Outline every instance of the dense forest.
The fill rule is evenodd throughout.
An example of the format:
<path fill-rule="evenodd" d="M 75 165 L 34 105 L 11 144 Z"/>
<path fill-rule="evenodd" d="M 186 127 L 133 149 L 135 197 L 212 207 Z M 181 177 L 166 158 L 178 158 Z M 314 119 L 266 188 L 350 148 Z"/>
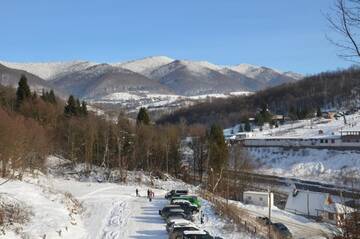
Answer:
<path fill-rule="evenodd" d="M 70 95 L 66 103 L 54 95 L 54 91 L 43 91 L 41 95 L 30 91 L 26 77 L 22 76 L 17 90 L 0 85 L 0 144 L 1 176 L 6 177 L 10 176 L 16 171 L 23 169 L 40 169 L 44 168 L 44 161 L 48 155 L 55 154 L 71 160 L 74 164 L 79 163 L 84 163 L 90 172 L 92 165 L 102 166 L 108 168 L 117 168 L 126 170 L 139 169 L 151 171 L 156 170 L 163 170 L 176 175 L 180 169 L 179 165 L 180 161 L 179 150 L 181 131 L 180 127 L 170 125 L 158 127 L 151 123 L 145 109 L 141 109 L 137 122 L 133 122 L 124 115 L 119 115 L 117 122 L 107 120 L 105 116 L 101 116 L 88 112 L 86 102 L 82 102 Z"/>
<path fill-rule="evenodd" d="M 255 117 L 256 113 L 266 105 L 272 113 L 290 116 L 293 118 L 305 118 L 313 115 L 321 108 L 329 108 L 334 107 L 339 108 L 344 107 L 348 108 L 355 107 L 360 99 L 360 68 L 353 67 L 346 70 L 342 70 L 322 73 L 307 77 L 297 82 L 285 84 L 258 92 L 250 96 L 241 96 L 224 99 L 213 99 L 210 101 L 198 104 L 185 108 L 179 110 L 158 120 L 159 124 L 168 123 L 185 122 L 189 124 L 200 123 L 209 125 L 215 123 L 217 123 L 224 127 L 230 126 L 251 117 Z"/>
<path fill-rule="evenodd" d="M 126 170 L 143 170 L 153 172 L 165 172 L 179 177 L 185 173 L 181 166 L 181 146 L 182 140 L 189 136 L 193 138 L 191 145 L 195 153 L 191 166 L 202 174 L 206 171 L 207 167 L 211 167 L 215 173 L 225 168 L 227 160 L 226 146 L 221 128 L 214 125 L 211 130 L 202 125 L 196 125 L 188 126 L 181 123 L 177 124 L 155 125 L 151 120 L 145 107 L 140 109 L 136 120 L 131 120 L 124 114 L 119 114 L 117 120 L 112 120 L 104 115 L 98 115 L 89 111 L 86 102 L 82 102 L 70 95 L 66 103 L 56 96 L 53 91 L 42 91 L 41 95 L 31 91 L 27 83 L 26 77 L 22 76 L 16 90 L 8 87 L 0 86 L 0 149 L 1 177 L 11 177 L 16 173 L 34 169 L 43 170 L 47 155 L 57 155 L 70 160 L 75 165 L 84 162 L 86 170 L 90 173 L 94 165 L 110 169 L 119 169 L 122 180 L 126 180 Z M 212 157 L 208 157 L 208 152 L 212 152 Z"/>

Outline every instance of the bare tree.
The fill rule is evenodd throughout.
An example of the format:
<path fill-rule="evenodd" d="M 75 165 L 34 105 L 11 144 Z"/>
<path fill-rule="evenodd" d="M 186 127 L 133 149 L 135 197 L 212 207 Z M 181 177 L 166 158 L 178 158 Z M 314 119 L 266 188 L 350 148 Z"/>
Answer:
<path fill-rule="evenodd" d="M 360 31 L 360 0 L 335 0 L 332 13 L 326 15 L 328 21 L 331 27 L 340 37 L 331 37 L 327 36 L 330 42 L 337 46 L 340 50 L 339 56 L 347 60 L 355 62 L 360 62 L 358 59 L 360 56 L 360 41 L 359 35 Z"/>

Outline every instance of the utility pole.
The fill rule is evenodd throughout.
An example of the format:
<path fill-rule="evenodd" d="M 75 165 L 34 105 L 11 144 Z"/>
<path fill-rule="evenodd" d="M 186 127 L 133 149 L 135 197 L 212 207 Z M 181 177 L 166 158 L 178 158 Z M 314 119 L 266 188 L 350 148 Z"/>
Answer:
<path fill-rule="evenodd" d="M 307 206 L 308 218 L 310 216 L 309 203 L 309 191 L 307 191 Z"/>
<path fill-rule="evenodd" d="M 268 207 L 269 209 L 268 214 L 269 222 L 271 222 L 271 206 L 272 202 L 271 197 L 271 191 L 269 186 L 268 189 Z M 269 239 L 271 239 L 271 223 L 269 223 L 268 228 L 268 235 Z"/>

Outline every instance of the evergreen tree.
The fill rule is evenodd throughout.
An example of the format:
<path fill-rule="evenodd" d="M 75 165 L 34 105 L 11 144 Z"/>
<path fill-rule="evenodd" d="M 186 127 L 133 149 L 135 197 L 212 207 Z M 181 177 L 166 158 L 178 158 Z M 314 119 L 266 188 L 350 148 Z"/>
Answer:
<path fill-rule="evenodd" d="M 76 102 L 76 108 L 75 106 L 76 111 L 76 115 L 80 115 L 81 113 L 81 104 L 79 99 L 77 97 Z"/>
<path fill-rule="evenodd" d="M 27 79 L 25 75 L 22 75 L 18 84 L 18 87 L 16 93 L 16 103 L 18 108 L 26 99 L 27 99 L 31 97 L 31 92 L 29 87 L 27 83 Z"/>
<path fill-rule="evenodd" d="M 51 89 L 48 96 L 48 99 L 50 103 L 54 104 L 58 103 L 56 101 L 56 97 L 54 91 Z"/>
<path fill-rule="evenodd" d="M 86 116 L 88 113 L 87 109 L 87 105 L 85 101 L 82 101 L 80 111 L 82 116 Z"/>
<path fill-rule="evenodd" d="M 255 121 L 258 126 L 263 126 L 264 124 L 264 119 L 261 113 L 257 113 L 255 117 Z"/>
<path fill-rule="evenodd" d="M 218 125 L 217 126 L 216 124 L 211 126 L 209 138 L 209 167 L 212 168 L 212 169 L 215 174 L 219 174 L 223 168 L 224 169 L 226 167 L 228 158 L 228 151 L 223 132 L 222 128 Z"/>
<path fill-rule="evenodd" d="M 32 99 L 35 100 L 36 100 L 38 96 L 35 90 L 32 95 Z"/>
<path fill-rule="evenodd" d="M 76 116 L 78 112 L 77 103 L 77 102 L 74 97 L 73 95 L 70 95 L 68 99 L 67 103 L 64 109 L 64 114 L 68 116 Z"/>
<path fill-rule="evenodd" d="M 318 105 L 316 115 L 318 117 L 322 117 L 322 114 L 321 109 Z"/>
<path fill-rule="evenodd" d="M 146 109 L 147 108 L 141 107 L 137 116 L 137 124 L 139 125 L 143 124 L 144 125 L 149 125 L 150 123 L 150 118 Z"/>
<path fill-rule="evenodd" d="M 244 130 L 247 132 L 250 132 L 251 130 L 251 128 L 249 120 L 247 119 L 245 122 Z"/>

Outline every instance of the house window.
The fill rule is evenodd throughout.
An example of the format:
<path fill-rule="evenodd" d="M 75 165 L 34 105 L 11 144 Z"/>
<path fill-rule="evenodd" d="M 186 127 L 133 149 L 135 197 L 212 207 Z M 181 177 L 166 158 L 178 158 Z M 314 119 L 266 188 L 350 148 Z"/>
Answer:
<path fill-rule="evenodd" d="M 326 138 L 325 143 L 328 143 L 328 140 Z"/>
<path fill-rule="evenodd" d="M 323 143 L 323 139 L 322 140 L 321 138 L 320 143 Z"/>
<path fill-rule="evenodd" d="M 331 143 L 335 143 L 335 139 L 333 139 L 332 138 Z"/>
<path fill-rule="evenodd" d="M 250 200 L 251 200 L 251 196 L 248 196 L 247 199 Z"/>
<path fill-rule="evenodd" d="M 261 197 L 258 199 L 261 201 L 263 201 L 263 198 Z"/>

